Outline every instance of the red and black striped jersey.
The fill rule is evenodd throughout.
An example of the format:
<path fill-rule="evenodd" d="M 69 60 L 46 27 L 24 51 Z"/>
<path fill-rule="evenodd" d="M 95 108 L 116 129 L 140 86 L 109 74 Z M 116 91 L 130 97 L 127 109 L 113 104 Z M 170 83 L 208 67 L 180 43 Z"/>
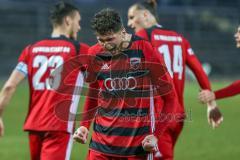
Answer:
<path fill-rule="evenodd" d="M 159 54 L 163 56 L 166 65 L 169 73 L 173 79 L 174 84 L 178 95 L 179 101 L 182 107 L 178 108 L 178 112 L 184 112 L 184 107 L 183 96 L 184 92 L 185 74 L 186 67 L 189 67 L 196 77 L 202 89 L 211 89 L 209 80 L 206 74 L 203 69 L 201 64 L 191 48 L 190 44 L 184 37 L 177 33 L 173 31 L 164 29 L 160 26 L 155 26 L 148 29 L 143 29 L 135 34 L 139 36 L 151 42 L 151 43 L 155 48 Z"/>
<path fill-rule="evenodd" d="M 85 117 L 80 124 L 89 128 L 92 116 L 95 116 L 94 121 L 92 138 L 90 144 L 90 148 L 95 151 L 114 156 L 126 157 L 144 154 L 146 154 L 142 147 L 142 143 L 141 143 L 145 136 L 152 134 L 155 128 L 157 134 L 159 134 L 164 131 L 167 124 L 166 121 L 160 119 L 160 112 L 164 114 L 171 114 L 178 103 L 175 91 L 170 77 L 161 58 L 156 52 L 149 42 L 133 35 L 128 48 L 117 55 L 113 55 L 105 51 L 98 43 L 89 49 L 89 54 L 95 56 L 95 61 L 89 64 L 87 81 L 91 81 L 89 93 L 84 108 Z M 93 90 L 100 89 L 96 96 Z M 163 103 L 157 103 L 156 101 L 161 102 Z"/>
<path fill-rule="evenodd" d="M 70 120 L 70 115 L 76 113 L 79 99 L 79 95 L 74 95 L 74 90 L 73 89 L 67 94 L 54 90 L 51 86 L 51 81 L 54 81 L 55 88 L 59 88 L 61 84 L 60 83 L 64 77 L 61 78 L 64 64 L 71 59 L 79 55 L 87 54 L 89 47 L 85 44 L 74 41 L 64 36 L 59 36 L 61 37 L 47 38 L 39 41 L 26 47 L 20 55 L 16 69 L 17 70 L 25 74 L 28 78 L 30 93 L 29 108 L 27 116 L 25 122 L 24 126 L 24 130 L 45 131 L 65 131 L 71 133 L 73 130 L 74 118 Z M 84 81 L 83 73 L 78 71 L 75 71 L 66 79 L 69 84 L 82 86 Z M 52 77 L 52 73 L 56 71 L 58 72 L 55 77 Z M 65 88 L 68 87 L 61 86 Z"/>

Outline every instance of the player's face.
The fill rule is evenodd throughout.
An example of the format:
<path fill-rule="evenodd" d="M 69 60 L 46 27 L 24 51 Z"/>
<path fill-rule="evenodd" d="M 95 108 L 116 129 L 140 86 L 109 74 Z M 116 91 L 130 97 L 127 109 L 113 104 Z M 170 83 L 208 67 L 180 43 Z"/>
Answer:
<path fill-rule="evenodd" d="M 80 26 L 81 17 L 79 13 L 79 12 L 76 11 L 74 15 L 74 16 L 71 17 L 70 19 L 71 19 L 69 23 L 70 27 L 70 38 L 75 39 L 73 40 L 77 40 L 77 36 L 79 31 L 80 31 L 81 27 Z"/>
<path fill-rule="evenodd" d="M 236 41 L 236 47 L 239 48 L 240 48 L 240 27 L 239 25 L 237 31 L 234 36 Z"/>
<path fill-rule="evenodd" d="M 130 7 L 128 11 L 128 26 L 132 28 L 132 30 L 133 28 L 135 32 L 139 32 L 138 31 L 145 28 L 144 21 L 145 17 L 144 19 L 143 11 L 141 10 L 137 10 L 135 6 L 131 7 Z"/>
<path fill-rule="evenodd" d="M 117 49 L 118 50 L 120 46 L 124 40 L 125 33 L 124 29 L 121 29 L 120 31 L 116 33 L 112 33 L 112 32 L 106 35 L 101 35 L 97 34 L 97 39 L 99 44 L 105 48 L 107 50 L 113 52 L 111 53 L 115 53 Z"/>

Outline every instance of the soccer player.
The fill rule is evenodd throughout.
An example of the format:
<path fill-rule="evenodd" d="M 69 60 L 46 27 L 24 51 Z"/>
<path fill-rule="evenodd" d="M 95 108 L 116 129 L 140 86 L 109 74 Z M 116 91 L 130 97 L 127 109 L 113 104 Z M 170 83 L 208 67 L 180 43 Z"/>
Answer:
<path fill-rule="evenodd" d="M 58 87 L 61 77 L 60 73 L 56 76 L 51 77 L 50 73 L 53 73 L 58 67 L 58 71 L 61 72 L 61 68 L 66 61 L 78 55 L 86 53 L 87 55 L 88 46 L 72 39 L 77 39 L 77 34 L 80 29 L 80 23 L 81 17 L 78 8 L 68 3 L 61 2 L 57 4 L 52 8 L 50 18 L 53 28 L 52 33 L 50 37 L 36 42 L 29 45 L 23 50 L 18 60 L 18 63 L 9 78 L 4 85 L 1 91 L 0 100 L 0 132 L 2 137 L 3 135 L 4 129 L 2 117 L 4 108 L 6 107 L 19 84 L 26 78 L 28 78 L 30 93 L 29 109 L 23 129 L 29 133 L 29 140 L 31 159 L 34 160 L 65 160 L 70 159 L 70 156 L 72 144 L 73 121 L 64 120 L 55 114 L 57 108 L 56 104 L 61 100 L 68 100 L 73 101 L 66 106 L 63 114 L 66 116 L 77 111 L 78 95 L 67 95 L 56 92 L 51 87 L 51 81 L 53 81 L 53 86 Z M 74 84 L 82 85 L 83 81 L 83 76 L 82 72 L 75 72 L 68 81 Z"/>
<path fill-rule="evenodd" d="M 213 92 L 209 90 L 202 90 L 199 94 L 199 100 L 203 102 L 204 103 L 206 103 L 210 101 L 220 99 L 229 97 L 234 96 L 240 93 L 240 80 L 237 80 L 230 85 L 224 88 L 218 90 L 214 92 Z M 234 36 L 235 37 L 236 45 L 237 48 L 240 48 L 240 25 L 239 25 L 236 32 Z"/>
<path fill-rule="evenodd" d="M 121 19 L 118 13 L 112 9 L 103 9 L 95 15 L 92 21 L 92 28 L 94 29 L 98 43 L 90 48 L 88 53 L 92 55 L 96 56 L 96 61 L 89 65 L 87 81 L 90 82 L 90 88 L 99 89 L 98 98 L 94 98 L 94 94 L 90 91 L 84 107 L 85 118 L 81 121 L 81 125 L 76 131 L 74 135 L 75 140 L 82 143 L 86 142 L 92 117 L 94 117 L 93 131 L 87 159 L 92 160 L 146 160 L 148 153 L 153 152 L 157 157 L 157 139 L 155 133 L 162 133 L 171 120 L 166 117 L 169 115 L 171 116 L 178 104 L 179 105 L 170 75 L 168 74 L 160 56 L 154 50 L 152 46 L 149 42 L 127 32 L 123 26 Z M 154 105 L 155 101 L 162 102 L 163 106 L 158 103 L 160 105 Z M 148 158 L 153 158 L 153 153 L 150 153 Z"/>
<path fill-rule="evenodd" d="M 159 149 L 162 154 L 162 159 L 170 160 L 174 158 L 173 154 L 174 147 L 183 127 L 185 118 L 184 101 L 183 92 L 184 94 L 185 70 L 187 66 L 191 69 L 197 78 L 198 82 L 202 89 L 211 89 L 210 84 L 208 78 L 203 69 L 199 61 L 193 51 L 188 41 L 182 36 L 174 31 L 163 28 L 159 23 L 159 21 L 156 9 L 157 5 L 156 1 L 146 1 L 138 3 L 131 6 L 128 11 L 128 26 L 134 29 L 137 35 L 151 42 L 151 43 L 155 48 L 157 50 L 158 54 L 163 56 L 168 70 L 173 80 L 177 93 L 179 101 L 181 105 L 177 109 L 175 122 L 173 122 L 159 139 L 158 143 L 159 145 Z M 213 110 L 210 112 L 219 113 L 215 105 Z M 212 117 L 209 117 L 210 121 Z M 210 114 L 211 116 L 214 114 Z"/>

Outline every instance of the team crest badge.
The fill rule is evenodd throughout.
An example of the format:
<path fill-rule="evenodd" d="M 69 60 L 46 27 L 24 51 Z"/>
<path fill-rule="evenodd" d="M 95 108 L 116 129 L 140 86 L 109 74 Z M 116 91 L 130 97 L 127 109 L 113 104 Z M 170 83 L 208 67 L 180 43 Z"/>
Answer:
<path fill-rule="evenodd" d="M 130 58 L 130 67 L 135 70 L 139 69 L 141 61 L 141 58 L 137 57 L 133 57 L 135 58 Z"/>

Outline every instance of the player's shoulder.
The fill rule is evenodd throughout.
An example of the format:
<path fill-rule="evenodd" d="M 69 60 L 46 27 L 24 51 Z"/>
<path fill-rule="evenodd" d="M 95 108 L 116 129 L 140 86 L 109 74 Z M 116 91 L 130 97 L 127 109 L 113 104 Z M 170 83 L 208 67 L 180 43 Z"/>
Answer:
<path fill-rule="evenodd" d="M 168 35 L 171 36 L 176 36 L 181 37 L 183 36 L 179 33 L 171 29 L 165 28 L 161 28 L 160 30 L 162 34 Z"/>
<path fill-rule="evenodd" d="M 90 46 L 89 45 L 83 42 L 81 42 L 79 43 L 81 47 L 88 48 L 89 50 Z"/>
<path fill-rule="evenodd" d="M 52 44 L 56 43 L 57 44 L 67 45 L 71 44 L 75 46 L 80 46 L 80 44 L 84 44 L 78 41 L 67 37 L 63 35 L 59 35 L 61 36 L 53 37 L 52 36 L 46 37 L 41 38 L 43 39 L 37 40 L 33 43 L 31 44 L 34 45 L 39 45 L 51 43 Z"/>
<path fill-rule="evenodd" d="M 146 47 L 150 45 L 151 47 L 151 43 L 146 39 L 138 36 L 139 35 L 134 35 L 133 33 L 131 40 L 130 44 L 131 42 L 131 48 L 135 50 L 138 49 L 136 50 L 141 50 Z"/>
<path fill-rule="evenodd" d="M 147 41 L 147 40 L 135 34 L 132 34 L 131 42 L 134 43 L 134 42 L 139 43 L 137 42 Z"/>
<path fill-rule="evenodd" d="M 148 52 L 152 52 L 153 48 L 152 44 L 151 43 L 151 42 L 136 35 L 132 35 L 131 46 L 129 49 L 130 51 L 132 50 L 134 54 L 140 54 L 140 57 L 145 57 L 145 54 L 148 54 Z"/>
<path fill-rule="evenodd" d="M 94 55 L 101 54 L 104 50 L 102 46 L 99 44 L 97 43 L 95 44 L 88 49 L 88 54 Z"/>
<path fill-rule="evenodd" d="M 80 47 L 80 53 L 83 54 L 87 54 L 90 47 L 88 44 L 81 42 L 79 43 Z"/>
<path fill-rule="evenodd" d="M 149 30 L 144 28 L 142 29 L 141 29 L 135 33 L 135 35 L 145 39 L 147 40 L 151 40 L 149 38 L 149 32 L 146 30 Z"/>
<path fill-rule="evenodd" d="M 189 42 L 185 36 L 181 33 L 174 31 L 172 31 L 172 36 L 175 36 L 179 42 L 180 42 L 184 44 L 189 44 Z"/>
<path fill-rule="evenodd" d="M 178 43 L 188 43 L 187 39 L 180 33 L 174 30 L 162 28 L 161 31 L 161 37 L 162 35 L 161 39 L 168 41 L 172 41 Z"/>
<path fill-rule="evenodd" d="M 74 40 L 63 35 L 56 37 L 45 37 L 32 43 L 30 46 L 32 47 L 30 48 L 40 47 L 44 46 L 45 47 L 51 47 L 55 45 L 56 46 L 65 47 L 69 47 L 75 50 L 76 52 L 77 53 L 84 52 L 84 53 L 88 51 L 89 47 L 86 43 L 80 42 L 76 40 Z"/>

